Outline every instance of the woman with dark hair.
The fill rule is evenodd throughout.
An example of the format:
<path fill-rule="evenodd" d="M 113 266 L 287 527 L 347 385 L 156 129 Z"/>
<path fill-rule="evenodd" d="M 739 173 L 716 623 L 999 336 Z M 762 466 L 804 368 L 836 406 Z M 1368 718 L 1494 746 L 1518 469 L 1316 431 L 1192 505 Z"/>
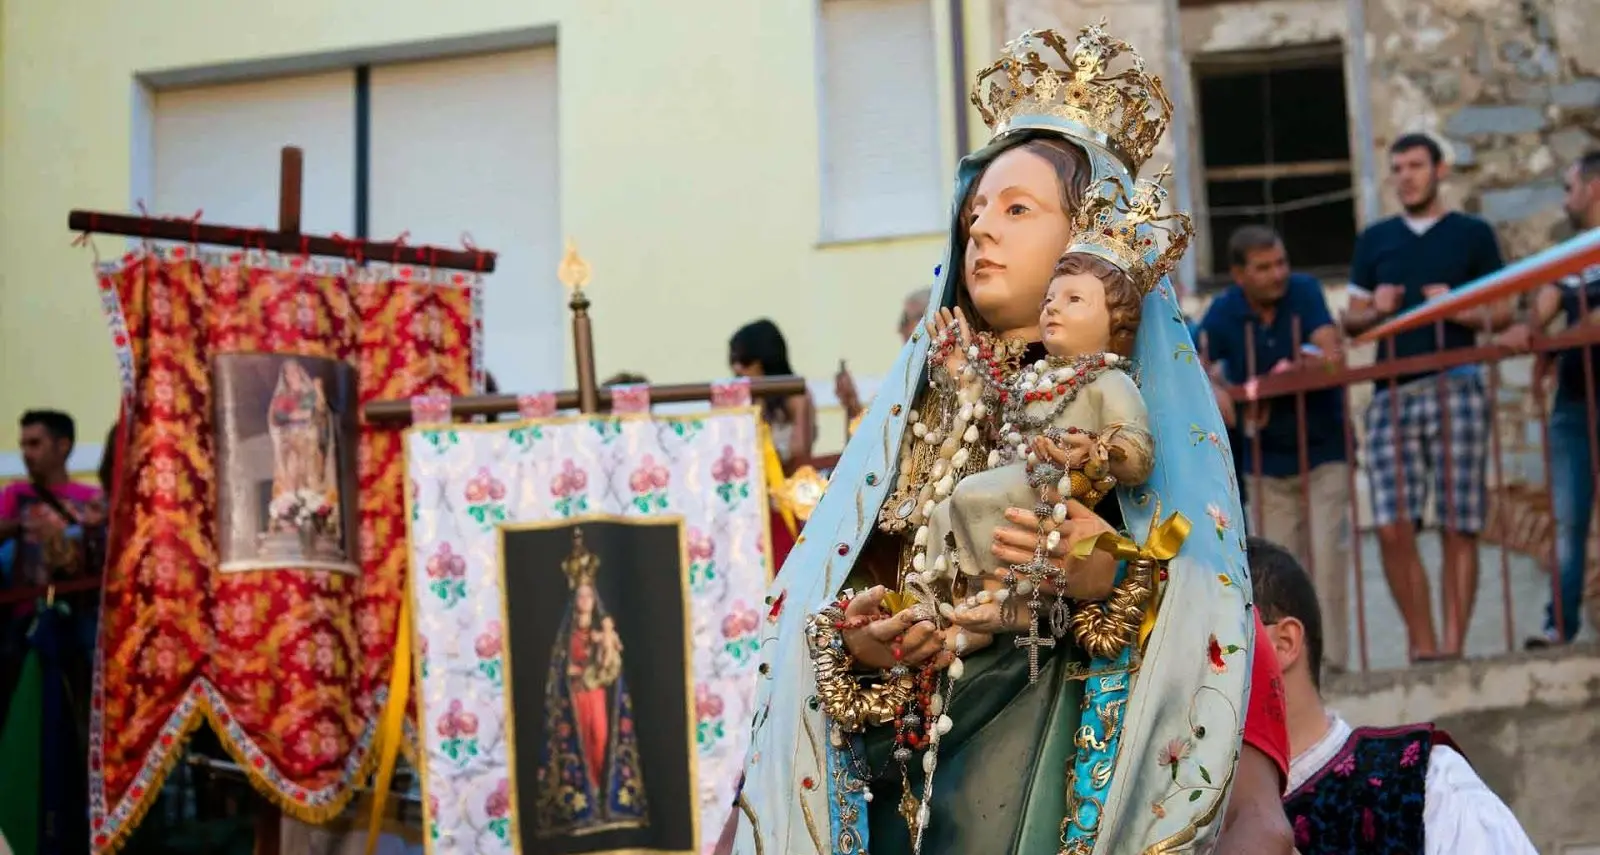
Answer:
<path fill-rule="evenodd" d="M 780 398 L 768 399 L 763 403 L 763 415 L 769 425 L 773 441 L 787 474 L 810 460 L 816 434 L 815 411 L 809 392 Z M 753 378 L 794 374 L 788 359 L 786 342 L 778 327 L 770 319 L 760 319 L 739 329 L 729 340 L 729 364 L 737 376 Z"/>

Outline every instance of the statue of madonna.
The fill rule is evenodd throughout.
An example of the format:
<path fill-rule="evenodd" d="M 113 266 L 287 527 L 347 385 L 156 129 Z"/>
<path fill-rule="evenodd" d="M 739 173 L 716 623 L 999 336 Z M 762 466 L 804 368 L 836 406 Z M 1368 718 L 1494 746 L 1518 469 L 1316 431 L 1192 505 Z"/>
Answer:
<path fill-rule="evenodd" d="M 1036 594 L 1071 611 L 1111 616 L 1116 593 L 1137 570 L 1156 592 L 1144 605 L 1144 625 L 1125 628 L 1121 647 L 1088 649 L 1069 638 L 1040 639 L 1026 609 L 1006 608 L 983 593 L 953 609 L 957 595 L 929 581 L 962 576 L 927 568 L 926 517 L 963 477 L 988 470 L 1005 441 L 998 412 L 928 379 L 931 336 L 913 334 L 847 447 L 825 494 L 775 583 L 734 849 L 737 853 L 1125 853 L 1203 851 L 1215 842 L 1240 746 L 1253 635 L 1241 534 L 1228 526 L 1241 515 L 1223 428 L 1171 287 L 1162 278 L 1144 291 L 1131 352 L 1152 450 L 1148 473 L 1136 487 L 1122 484 L 1097 505 L 1006 510 L 985 562 L 1003 573 L 1049 565 Z M 1088 195 L 1108 180 L 1128 193 L 1171 115 L 1165 95 L 1128 45 L 1087 26 L 1073 43 L 1050 31 L 1025 34 L 979 79 L 972 98 L 995 135 L 959 166 L 949 245 L 928 315 L 959 308 L 999 389 L 1042 358 L 1040 308 Z M 1113 72 L 1109 66 L 1125 54 L 1133 67 Z"/>

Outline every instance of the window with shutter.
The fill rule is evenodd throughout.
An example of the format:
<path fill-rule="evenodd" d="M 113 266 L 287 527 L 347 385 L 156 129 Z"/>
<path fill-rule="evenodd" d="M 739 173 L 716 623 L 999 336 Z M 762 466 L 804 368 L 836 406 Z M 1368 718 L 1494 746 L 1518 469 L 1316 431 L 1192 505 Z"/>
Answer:
<path fill-rule="evenodd" d="M 485 281 L 484 310 L 485 363 L 501 388 L 517 390 L 551 389 L 567 387 L 566 300 L 555 274 L 560 261 L 557 50 L 554 46 L 484 55 L 373 67 L 370 74 L 371 100 L 370 232 L 374 239 L 387 239 L 408 230 L 408 242 L 458 246 L 467 232 L 475 244 L 498 251 L 497 271 Z"/>
<path fill-rule="evenodd" d="M 947 201 L 943 195 L 947 177 L 941 156 L 937 58 L 931 0 L 820 0 L 819 98 L 821 159 L 821 234 L 823 241 L 848 241 L 937 232 L 945 225 Z"/>
<path fill-rule="evenodd" d="M 311 234 L 352 233 L 355 208 L 355 71 L 344 71 L 156 91 L 151 101 L 149 181 L 142 183 L 151 196 L 143 201 L 153 214 L 186 217 L 203 210 L 205 222 L 273 229 L 277 228 L 280 150 L 284 145 L 299 145 L 305 152 L 302 230 Z"/>
<path fill-rule="evenodd" d="M 1334 279 L 1346 274 L 1356 235 L 1356 216 L 1342 46 L 1336 42 L 1196 57 L 1193 67 L 1199 106 L 1206 195 L 1206 219 L 1202 229 L 1208 238 L 1211 286 L 1227 284 L 1229 263 L 1226 248 L 1232 232 L 1243 225 L 1262 224 L 1279 231 L 1295 269 Z"/>

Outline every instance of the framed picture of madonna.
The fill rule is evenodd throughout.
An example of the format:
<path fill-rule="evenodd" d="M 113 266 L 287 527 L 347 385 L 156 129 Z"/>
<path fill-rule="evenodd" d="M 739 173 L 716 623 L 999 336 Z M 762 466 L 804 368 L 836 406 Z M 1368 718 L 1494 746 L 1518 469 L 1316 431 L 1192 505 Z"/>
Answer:
<path fill-rule="evenodd" d="M 501 528 L 507 694 L 512 745 L 514 848 L 523 855 L 602 855 L 606 853 L 699 853 L 699 841 L 689 604 L 685 527 L 677 518 L 588 517 Z"/>
<path fill-rule="evenodd" d="M 220 569 L 225 572 L 292 568 L 358 573 L 358 538 L 356 369 L 347 363 L 319 357 L 254 353 L 233 353 L 216 356 L 212 366 L 216 413 Z"/>

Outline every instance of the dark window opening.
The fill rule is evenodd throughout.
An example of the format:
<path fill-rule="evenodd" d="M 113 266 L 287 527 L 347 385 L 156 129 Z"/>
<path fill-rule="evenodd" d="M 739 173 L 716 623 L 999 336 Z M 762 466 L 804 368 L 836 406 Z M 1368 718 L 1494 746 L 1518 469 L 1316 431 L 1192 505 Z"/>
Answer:
<path fill-rule="evenodd" d="M 1217 287 L 1228 282 L 1227 242 L 1234 229 L 1247 224 L 1266 224 L 1282 234 L 1293 269 L 1331 279 L 1346 275 L 1356 236 L 1356 211 L 1341 45 L 1329 44 L 1198 57 L 1193 66 L 1200 114 L 1202 157 L 1206 187 L 1206 220 L 1202 225 L 1210 252 L 1210 276 L 1201 286 Z"/>

